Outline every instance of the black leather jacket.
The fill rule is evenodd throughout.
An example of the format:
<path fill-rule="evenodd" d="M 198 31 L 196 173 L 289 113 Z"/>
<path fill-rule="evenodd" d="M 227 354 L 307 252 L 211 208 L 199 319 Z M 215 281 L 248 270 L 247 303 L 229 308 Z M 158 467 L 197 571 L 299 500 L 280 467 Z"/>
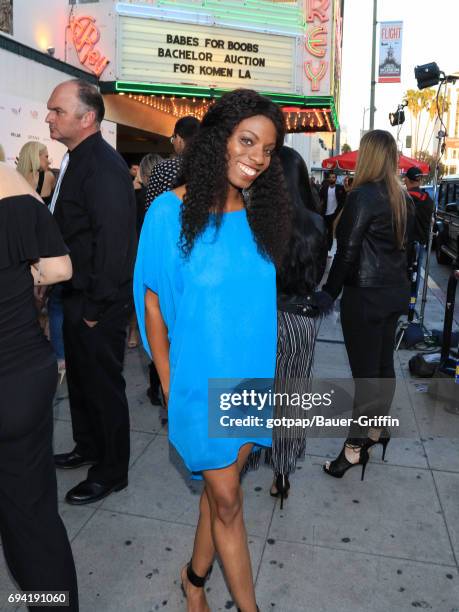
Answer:
<path fill-rule="evenodd" d="M 358 287 L 405 287 L 409 284 L 407 266 L 407 251 L 399 249 L 396 244 L 393 226 L 391 208 L 384 182 L 377 182 L 363 184 L 349 193 L 336 231 L 337 243 L 337 251 L 324 289 L 335 299 L 340 293 L 344 285 Z M 406 194 L 408 211 L 407 232 L 407 242 L 413 230 L 414 220 L 414 212 L 411 198 Z"/>

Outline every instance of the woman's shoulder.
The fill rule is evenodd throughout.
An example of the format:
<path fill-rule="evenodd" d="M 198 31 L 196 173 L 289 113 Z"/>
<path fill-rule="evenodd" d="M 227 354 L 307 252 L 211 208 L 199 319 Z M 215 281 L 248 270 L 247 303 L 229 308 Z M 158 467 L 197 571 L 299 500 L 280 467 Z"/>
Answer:
<path fill-rule="evenodd" d="M 173 191 L 167 191 L 158 196 L 152 203 L 150 207 L 156 209 L 154 210 L 159 211 L 163 214 L 170 214 L 173 210 L 180 209 L 181 201 L 177 194 Z"/>
<path fill-rule="evenodd" d="M 153 200 L 146 213 L 144 224 L 165 224 L 178 222 L 180 211 L 181 200 L 178 197 L 173 191 L 169 191 L 163 193 Z"/>
<path fill-rule="evenodd" d="M 48 217 L 53 217 L 42 200 L 30 194 L 19 194 L 17 195 L 12 195 L 0 198 L 0 206 L 1 226 L 4 231 L 15 233 L 15 227 L 19 234 L 30 231 L 34 232 L 38 224 L 49 224 Z"/>
<path fill-rule="evenodd" d="M 16 194 L 12 195 L 0 196 L 0 205 L 3 209 L 7 208 L 11 208 L 18 211 L 20 213 L 24 212 L 25 213 L 30 212 L 35 213 L 39 208 L 44 206 L 42 200 L 31 194 Z"/>
<path fill-rule="evenodd" d="M 373 203 L 379 201 L 383 202 L 387 200 L 387 187 L 384 181 L 376 181 L 374 182 L 366 182 L 352 188 L 347 197 L 346 206 L 350 203 L 356 206 L 363 205 L 370 200 Z"/>
<path fill-rule="evenodd" d="M 54 227 L 55 221 L 43 202 L 30 194 L 18 194 L 5 196 L 0 198 L 0 268 L 7 267 L 12 264 L 22 261 L 38 259 L 41 255 L 40 240 L 48 241 L 50 236 L 58 229 Z"/>
<path fill-rule="evenodd" d="M 385 183 L 381 181 L 375 182 L 377 181 L 367 181 L 351 189 L 350 193 L 359 194 L 366 193 L 364 192 L 373 193 L 378 191 L 382 188 L 385 188 Z"/>
<path fill-rule="evenodd" d="M 36 196 L 35 191 L 22 175 L 15 169 L 9 166 L 5 162 L 0 162 L 0 200 L 13 197 L 27 195 Z"/>
<path fill-rule="evenodd" d="M 56 178 L 54 174 L 51 170 L 47 170 L 45 173 L 45 180 L 53 183 L 56 182 Z"/>

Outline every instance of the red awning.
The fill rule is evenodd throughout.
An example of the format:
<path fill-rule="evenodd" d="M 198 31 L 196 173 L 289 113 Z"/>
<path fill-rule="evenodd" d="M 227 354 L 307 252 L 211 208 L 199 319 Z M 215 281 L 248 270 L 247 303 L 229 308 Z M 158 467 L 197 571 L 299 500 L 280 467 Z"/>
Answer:
<path fill-rule="evenodd" d="M 358 150 L 327 158 L 322 163 L 322 167 L 327 170 L 334 170 L 338 169 L 348 171 L 354 171 L 356 167 L 358 156 Z M 399 169 L 405 172 L 411 167 L 414 166 L 418 167 L 422 170 L 423 174 L 429 174 L 430 168 L 427 163 L 416 160 L 400 154 L 399 159 Z"/>

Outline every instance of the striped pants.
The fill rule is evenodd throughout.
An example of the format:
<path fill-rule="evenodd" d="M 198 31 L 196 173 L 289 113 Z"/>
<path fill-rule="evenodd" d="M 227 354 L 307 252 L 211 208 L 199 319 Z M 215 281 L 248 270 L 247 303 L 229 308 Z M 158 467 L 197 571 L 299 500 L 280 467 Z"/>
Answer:
<path fill-rule="evenodd" d="M 315 344 L 321 321 L 321 317 L 313 318 L 282 311 L 278 311 L 278 334 L 275 385 L 276 393 L 296 393 L 300 395 L 309 392 L 312 372 Z M 304 457 L 306 445 L 306 430 L 301 427 L 284 428 L 278 427 L 273 429 L 273 440 L 272 449 L 266 451 L 265 462 L 271 465 L 275 473 L 287 475 L 295 470 L 297 459 Z M 288 406 L 276 404 L 273 417 L 278 418 L 304 418 L 305 414 L 304 409 L 300 406 Z"/>

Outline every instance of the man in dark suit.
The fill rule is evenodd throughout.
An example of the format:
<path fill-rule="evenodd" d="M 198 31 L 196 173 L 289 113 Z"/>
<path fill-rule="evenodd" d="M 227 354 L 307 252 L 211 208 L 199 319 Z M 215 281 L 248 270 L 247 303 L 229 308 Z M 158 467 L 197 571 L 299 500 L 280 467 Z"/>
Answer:
<path fill-rule="evenodd" d="M 322 184 L 320 192 L 321 211 L 325 221 L 327 230 L 327 241 L 328 251 L 331 250 L 333 243 L 333 228 L 334 222 L 341 210 L 345 202 L 346 194 L 344 187 L 336 183 L 336 173 L 330 172 Z"/>
<path fill-rule="evenodd" d="M 54 456 L 57 468 L 70 469 L 90 464 L 87 478 L 67 493 L 66 502 L 77 505 L 92 503 L 127 486 L 130 449 L 129 413 L 122 370 L 124 356 L 126 329 L 132 310 L 132 281 L 136 247 L 136 204 L 133 186 L 127 165 L 118 153 L 101 136 L 100 125 L 104 116 L 104 101 L 97 88 L 81 79 L 61 83 L 51 94 L 46 121 L 49 125 L 51 138 L 63 143 L 67 147 L 50 207 L 54 214 L 70 252 L 74 273 L 73 278 L 63 285 L 64 322 L 63 326 L 67 376 L 73 435 L 76 445 L 73 451 Z"/>

